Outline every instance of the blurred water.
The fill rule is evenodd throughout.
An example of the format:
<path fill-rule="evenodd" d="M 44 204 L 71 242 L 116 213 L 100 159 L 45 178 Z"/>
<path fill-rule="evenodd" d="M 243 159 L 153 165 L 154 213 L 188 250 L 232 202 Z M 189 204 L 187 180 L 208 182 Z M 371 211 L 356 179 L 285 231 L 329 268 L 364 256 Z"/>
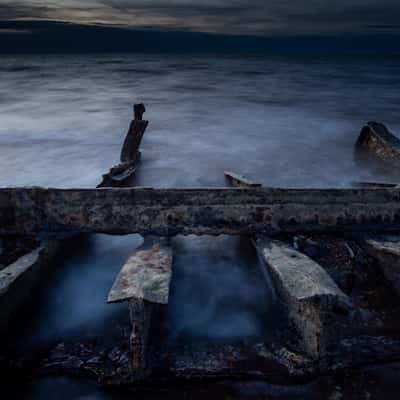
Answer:
<path fill-rule="evenodd" d="M 224 186 L 223 170 L 232 170 L 271 186 L 347 187 L 354 180 L 385 180 L 384 176 L 360 168 L 353 159 L 352 147 L 363 124 L 370 120 L 384 121 L 393 132 L 400 132 L 399 106 L 400 60 L 343 58 L 307 59 L 281 58 L 230 58 L 153 55 L 73 56 L 2 56 L 0 66 L 0 186 L 17 185 L 38 185 L 58 187 L 93 187 L 98 183 L 102 174 L 118 161 L 121 145 L 130 121 L 133 102 L 144 102 L 148 110 L 145 116 L 151 122 L 142 144 L 143 160 L 135 184 L 147 186 Z M 260 335 L 272 328 L 271 293 L 256 273 L 258 261 L 254 253 L 235 238 L 189 238 L 173 239 L 175 255 L 174 275 L 169 316 L 173 337 L 225 339 Z M 41 304 L 25 333 L 33 340 L 49 342 L 83 334 L 101 335 L 115 318 L 122 314 L 127 317 L 125 305 L 104 305 L 107 293 L 120 267 L 141 240 L 137 235 L 120 238 L 95 235 L 87 242 L 65 244 L 63 255 L 54 267 L 54 275 Z"/>
<path fill-rule="evenodd" d="M 0 185 L 44 185 L 62 187 L 78 186 L 89 187 L 97 183 L 101 174 L 118 158 L 121 143 L 132 115 L 131 103 L 142 101 L 149 107 L 146 116 L 151 123 L 143 144 L 143 166 L 138 184 L 158 186 L 199 186 L 224 184 L 222 170 L 232 169 L 270 185 L 291 186 L 345 186 L 355 179 L 373 179 L 369 172 L 361 171 L 353 161 L 352 146 L 363 124 L 370 120 L 384 121 L 395 133 L 400 131 L 398 116 L 400 77 L 400 59 L 321 59 L 255 58 L 251 59 L 133 55 L 101 55 L 95 56 L 39 56 L 1 57 L 0 75 Z"/>

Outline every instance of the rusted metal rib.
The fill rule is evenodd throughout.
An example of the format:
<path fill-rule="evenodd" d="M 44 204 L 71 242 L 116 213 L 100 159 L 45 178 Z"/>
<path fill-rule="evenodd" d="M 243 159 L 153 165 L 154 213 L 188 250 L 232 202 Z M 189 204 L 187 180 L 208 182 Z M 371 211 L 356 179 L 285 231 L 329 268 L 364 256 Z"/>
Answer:
<path fill-rule="evenodd" d="M 134 104 L 134 119 L 131 123 L 130 127 L 125 139 L 124 143 L 122 147 L 120 159 L 122 163 L 131 162 L 135 161 L 137 158 L 137 154 L 145 131 L 148 125 L 148 121 L 142 120 L 143 114 L 146 110 L 144 105 L 142 104 Z"/>

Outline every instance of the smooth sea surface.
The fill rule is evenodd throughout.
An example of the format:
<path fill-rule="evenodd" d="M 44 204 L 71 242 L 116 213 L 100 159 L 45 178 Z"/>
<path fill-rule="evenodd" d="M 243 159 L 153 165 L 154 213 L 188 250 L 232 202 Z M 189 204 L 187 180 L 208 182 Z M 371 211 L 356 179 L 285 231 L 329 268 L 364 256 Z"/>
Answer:
<path fill-rule="evenodd" d="M 349 187 L 353 181 L 388 181 L 387 175 L 365 169 L 354 161 L 353 146 L 363 125 L 372 120 L 383 122 L 395 133 L 400 133 L 400 59 L 380 58 L 297 58 L 269 57 L 261 58 L 149 55 L 0 56 L 0 186 L 94 187 L 100 182 L 102 174 L 118 161 L 122 143 L 133 115 L 132 103 L 144 102 L 147 108 L 145 116 L 150 122 L 142 144 L 142 163 L 134 183 L 139 186 L 172 187 L 225 186 L 223 170 L 230 170 L 261 182 L 267 186 L 294 187 Z M 239 239 L 224 236 L 217 238 L 174 238 L 174 278 L 169 316 L 173 339 L 183 337 L 225 340 L 268 335 L 274 324 L 270 311 L 274 300 L 267 283 L 255 278 L 254 272 L 259 266 L 255 252 Z M 126 259 L 142 241 L 139 235 L 120 237 L 93 235 L 84 242 L 65 245 L 61 258 L 53 267 L 52 282 L 38 300 L 37 314 L 27 318 L 24 341 L 41 343 L 62 341 L 83 334 L 102 335 L 112 320 L 127 317 L 126 304 L 108 305 L 104 303 L 116 275 Z M 71 398 L 111 398 L 88 386 L 74 382 L 49 380 L 28 389 L 26 398 L 51 398 L 59 388 Z"/>

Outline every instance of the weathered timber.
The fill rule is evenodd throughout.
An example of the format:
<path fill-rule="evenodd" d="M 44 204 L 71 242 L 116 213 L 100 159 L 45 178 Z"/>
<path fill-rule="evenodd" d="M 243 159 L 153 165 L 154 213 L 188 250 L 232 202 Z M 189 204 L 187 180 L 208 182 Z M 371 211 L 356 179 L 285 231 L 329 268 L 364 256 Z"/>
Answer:
<path fill-rule="evenodd" d="M 136 160 L 140 145 L 145 131 L 148 125 L 148 121 L 142 120 L 142 116 L 145 111 L 145 108 L 143 104 L 135 105 L 134 108 L 135 119 L 131 123 L 121 151 L 120 161 L 123 163 L 130 162 Z"/>
<path fill-rule="evenodd" d="M 364 250 L 372 257 L 376 260 L 385 277 L 400 296 L 400 236 L 375 235 L 373 236 L 365 236 L 359 239 L 359 243 Z"/>
<path fill-rule="evenodd" d="M 31 300 L 32 290 L 40 280 L 48 267 L 51 259 L 57 251 L 59 245 L 59 241 L 46 241 L 29 253 L 17 259 L 16 261 L 0 271 L 0 333 L 6 332 L 9 327 L 10 321 L 17 310 L 26 302 Z"/>
<path fill-rule="evenodd" d="M 400 231 L 400 189 L 272 189 L 268 188 L 158 189 L 145 188 L 67 189 L 26 188 L 0 188 L 0 234 L 26 234 L 70 232 L 99 232 L 111 234 L 140 233 L 146 235 L 171 236 L 179 234 L 274 234 L 282 232 L 347 232 L 378 231 L 387 232 Z"/>
<path fill-rule="evenodd" d="M 256 247 L 261 258 L 267 267 L 280 300 L 285 304 L 289 319 L 294 325 L 301 336 L 303 345 L 307 353 L 312 357 L 319 358 L 334 341 L 338 333 L 336 329 L 337 323 L 352 307 L 351 301 L 337 286 L 325 271 L 315 262 L 308 257 L 282 242 L 265 238 L 257 238 Z"/>
<path fill-rule="evenodd" d="M 400 140 L 387 129 L 386 126 L 381 123 L 373 122 L 368 122 L 366 126 L 363 127 L 355 146 L 357 151 L 362 150 L 372 155 L 387 164 L 396 166 L 400 166 Z"/>
<path fill-rule="evenodd" d="M 149 341 L 150 331 L 155 314 L 159 312 L 159 307 L 163 307 L 159 304 L 151 303 L 142 299 L 131 298 L 129 301 L 129 307 L 132 330 L 130 341 L 130 346 L 132 354 L 132 365 L 134 373 L 133 380 L 142 379 L 150 373 L 148 345 Z"/>
<path fill-rule="evenodd" d="M 143 103 L 137 103 L 139 104 L 134 104 L 134 119 L 137 120 L 142 120 L 143 118 L 143 114 L 145 113 L 146 109 Z"/>
<path fill-rule="evenodd" d="M 97 186 L 98 188 L 105 187 L 123 187 L 133 176 L 137 170 L 140 162 L 141 154 L 142 153 L 138 152 L 136 161 L 131 162 L 123 163 L 113 167 L 110 169 L 109 173 L 103 175 L 102 182 Z"/>
<path fill-rule="evenodd" d="M 226 178 L 230 185 L 238 187 L 262 187 L 261 183 L 258 183 L 250 180 L 242 176 L 235 173 L 229 171 L 225 171 L 224 174 Z"/>
<path fill-rule="evenodd" d="M 105 187 L 121 187 L 133 176 L 137 169 L 141 158 L 141 154 L 139 150 L 142 139 L 149 122 L 142 119 L 146 107 L 142 104 L 134 104 L 134 119 L 131 123 L 122 147 L 120 159 L 121 163 L 112 167 L 108 173 L 103 175 L 103 181 L 97 186 L 98 188 Z"/>
<path fill-rule="evenodd" d="M 151 303 L 168 304 L 170 283 L 172 275 L 172 248 L 168 243 L 168 239 L 146 237 L 143 245 L 136 249 L 123 267 L 114 284 L 109 294 L 108 299 L 109 303 L 117 302 L 127 300 L 132 298 L 145 300 Z"/>

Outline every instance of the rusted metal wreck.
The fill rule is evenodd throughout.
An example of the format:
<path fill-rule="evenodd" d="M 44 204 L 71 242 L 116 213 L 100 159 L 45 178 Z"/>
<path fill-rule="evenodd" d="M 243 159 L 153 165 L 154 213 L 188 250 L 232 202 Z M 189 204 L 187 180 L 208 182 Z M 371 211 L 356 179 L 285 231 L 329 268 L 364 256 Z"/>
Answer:
<path fill-rule="evenodd" d="M 220 378 L 254 378 L 283 383 L 304 381 L 320 374 L 328 374 L 368 364 L 400 360 L 400 329 L 397 318 L 400 308 L 400 236 L 390 235 L 400 233 L 400 190 L 396 184 L 381 187 L 379 183 L 358 189 L 270 189 L 232 172 L 224 172 L 232 188 L 172 189 L 128 188 L 129 180 L 138 168 L 140 157 L 139 147 L 148 122 L 142 120 L 144 105 L 135 105 L 135 114 L 123 146 L 119 165 L 110 169 L 97 189 L 0 188 L 0 232 L 3 237 L 14 235 L 34 237 L 46 235 L 49 239 L 79 232 L 103 232 L 113 234 L 141 233 L 144 237 L 144 244 L 136 249 L 121 270 L 108 296 L 108 303 L 127 301 L 132 327 L 129 352 L 114 363 L 112 373 L 98 372 L 97 376 L 105 385 L 173 379 Z M 267 339 L 245 344 L 195 345 L 181 348 L 159 347 L 153 338 L 168 304 L 173 271 L 173 248 L 168 238 L 177 234 L 246 235 L 251 239 L 261 260 L 261 276 L 272 285 L 281 308 L 283 325 L 279 337 L 272 341 Z M 356 147 L 368 146 L 369 152 L 386 161 L 397 161 L 397 146 L 382 125 L 369 123 L 362 131 Z M 21 291 L 13 291 L 13 283 L 1 273 L 0 274 L 0 312 L 15 312 L 19 304 L 11 305 Z M 28 254 L 27 269 L 37 260 Z M 44 248 L 38 247 L 33 254 L 39 254 Z M 24 270 L 10 265 L 11 270 Z"/>

